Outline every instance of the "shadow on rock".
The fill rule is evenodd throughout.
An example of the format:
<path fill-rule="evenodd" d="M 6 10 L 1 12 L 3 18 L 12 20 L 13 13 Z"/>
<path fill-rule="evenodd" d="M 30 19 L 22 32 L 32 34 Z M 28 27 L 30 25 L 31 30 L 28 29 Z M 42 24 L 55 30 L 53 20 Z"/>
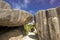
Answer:
<path fill-rule="evenodd" d="M 23 36 L 23 29 L 25 28 L 21 27 L 0 27 L 0 40 L 21 40 L 21 39 Z"/>
<path fill-rule="evenodd" d="M 30 38 L 34 39 L 38 39 L 38 36 L 34 35 L 29 35 Z"/>

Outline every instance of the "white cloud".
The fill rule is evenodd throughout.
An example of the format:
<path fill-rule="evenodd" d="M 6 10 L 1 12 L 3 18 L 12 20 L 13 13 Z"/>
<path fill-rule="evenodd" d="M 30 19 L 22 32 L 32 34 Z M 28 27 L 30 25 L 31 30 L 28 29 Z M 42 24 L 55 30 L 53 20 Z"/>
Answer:
<path fill-rule="evenodd" d="M 24 3 L 27 4 L 29 3 L 29 0 L 24 0 Z"/>
<path fill-rule="evenodd" d="M 29 10 L 30 13 L 34 13 L 34 11 L 33 10 Z"/>
<path fill-rule="evenodd" d="M 50 0 L 50 4 L 54 4 L 57 0 Z"/>
<path fill-rule="evenodd" d="M 50 2 L 50 4 L 54 4 L 57 0 L 49 0 Z M 44 2 L 43 3 L 47 1 L 48 0 L 39 0 L 40 2 Z"/>
<path fill-rule="evenodd" d="M 30 1 L 31 0 L 24 0 L 24 2 L 22 6 L 22 7 L 27 8 Z"/>
<path fill-rule="evenodd" d="M 22 8 L 19 6 L 17 6 L 13 9 L 16 10 L 20 10 Z"/>
<path fill-rule="evenodd" d="M 13 2 L 12 4 L 15 10 L 19 10 L 23 8 L 27 8 L 30 1 L 31 0 L 24 0 L 22 3 L 18 4 L 19 3 L 15 3 Z"/>
<path fill-rule="evenodd" d="M 13 2 L 12 4 L 14 8 L 14 10 L 20 10 L 21 8 L 21 6 L 20 6 L 16 3 Z"/>
<path fill-rule="evenodd" d="M 23 8 L 27 8 L 29 6 L 26 4 L 21 4 L 22 9 Z"/>

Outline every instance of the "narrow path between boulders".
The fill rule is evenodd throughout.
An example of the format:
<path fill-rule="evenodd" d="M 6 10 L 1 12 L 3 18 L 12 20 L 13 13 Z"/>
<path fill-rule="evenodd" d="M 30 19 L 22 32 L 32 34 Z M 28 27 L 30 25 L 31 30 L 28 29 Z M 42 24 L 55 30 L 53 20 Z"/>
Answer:
<path fill-rule="evenodd" d="M 22 40 L 38 40 L 38 37 L 34 35 L 36 34 L 32 32 L 29 32 L 27 36 L 23 37 Z"/>

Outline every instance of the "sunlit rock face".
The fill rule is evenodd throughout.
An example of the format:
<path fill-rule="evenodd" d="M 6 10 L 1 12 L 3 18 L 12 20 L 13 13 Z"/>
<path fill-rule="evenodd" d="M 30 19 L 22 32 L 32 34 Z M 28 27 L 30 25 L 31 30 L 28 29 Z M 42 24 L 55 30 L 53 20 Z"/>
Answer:
<path fill-rule="evenodd" d="M 55 7 L 57 8 L 51 8 L 44 11 L 42 10 L 38 11 L 35 16 L 35 21 L 36 27 L 38 34 L 39 40 L 60 40 L 60 7 Z"/>
<path fill-rule="evenodd" d="M 60 35 L 59 37 L 60 33 L 60 29 L 58 28 L 60 28 L 59 23 L 60 25 L 59 20 L 60 19 L 59 16 L 60 14 L 58 13 L 57 8 L 52 8 L 46 11 L 48 11 L 48 15 L 47 19 L 48 17 L 48 22 L 49 26 L 50 34 L 52 40 L 58 40 L 56 39 L 60 40 Z M 58 16 L 58 14 L 59 14 L 59 15 Z"/>
<path fill-rule="evenodd" d="M 4 1 L 2 0 L 0 0 L 0 1 Z"/>
<path fill-rule="evenodd" d="M 0 9 L 12 9 L 10 5 L 4 1 L 0 0 Z"/>
<path fill-rule="evenodd" d="M 3 1 L 0 1 L 0 26 L 20 26 L 28 23 L 32 21 L 32 16 L 29 12 L 22 10 L 15 10 L 11 8 L 9 4 Z"/>
<path fill-rule="evenodd" d="M 24 25 L 32 21 L 32 16 L 29 12 L 22 10 L 13 10 L 9 4 L 1 0 L 0 1 L 0 40 L 21 40 L 24 34 L 25 34 L 24 29 Z"/>
<path fill-rule="evenodd" d="M 38 34 L 39 40 L 49 40 L 49 35 L 48 30 L 47 21 L 46 10 L 39 10 L 35 15 L 35 22 L 36 26 L 35 24 Z"/>
<path fill-rule="evenodd" d="M 26 24 L 32 21 L 32 15 L 29 13 L 25 11 L 21 10 L 16 10 L 4 9 L 0 9 L 0 25 L 5 26 L 18 26 Z"/>
<path fill-rule="evenodd" d="M 60 17 L 60 6 L 56 8 L 57 12 L 59 16 Z M 59 18 L 60 19 L 60 18 Z"/>

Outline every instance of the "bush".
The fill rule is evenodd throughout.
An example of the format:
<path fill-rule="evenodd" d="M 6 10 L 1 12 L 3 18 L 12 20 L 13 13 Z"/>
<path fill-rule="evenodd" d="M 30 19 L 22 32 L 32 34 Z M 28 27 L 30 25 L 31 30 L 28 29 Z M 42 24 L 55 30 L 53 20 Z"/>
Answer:
<path fill-rule="evenodd" d="M 26 24 L 24 27 L 26 34 L 28 34 L 28 32 L 31 32 L 31 29 L 34 28 L 32 24 Z"/>

